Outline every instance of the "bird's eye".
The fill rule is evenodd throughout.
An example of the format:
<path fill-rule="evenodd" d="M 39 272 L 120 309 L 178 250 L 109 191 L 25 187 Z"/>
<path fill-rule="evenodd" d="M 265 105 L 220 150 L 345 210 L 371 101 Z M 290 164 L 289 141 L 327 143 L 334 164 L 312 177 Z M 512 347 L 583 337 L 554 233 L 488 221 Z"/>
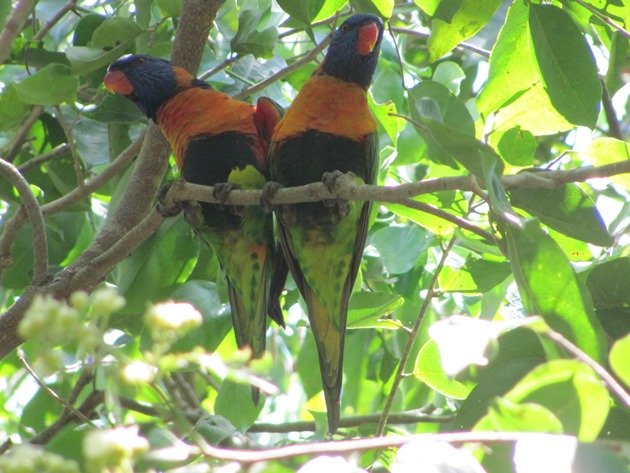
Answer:
<path fill-rule="evenodd" d="M 137 65 L 138 64 L 142 64 L 146 63 L 146 59 L 141 57 L 137 57 L 135 61 Z"/>
<path fill-rule="evenodd" d="M 342 24 L 341 31 L 345 33 L 349 31 L 350 31 L 350 25 L 346 24 L 344 24 L 343 26 Z"/>

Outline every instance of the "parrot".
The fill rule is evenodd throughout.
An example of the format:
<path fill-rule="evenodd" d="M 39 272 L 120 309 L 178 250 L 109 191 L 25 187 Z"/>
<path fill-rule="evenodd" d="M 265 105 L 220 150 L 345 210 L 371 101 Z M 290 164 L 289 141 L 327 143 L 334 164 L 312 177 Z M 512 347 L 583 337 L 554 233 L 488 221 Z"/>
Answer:
<path fill-rule="evenodd" d="M 215 196 L 224 200 L 233 188 L 261 189 L 268 180 L 268 149 L 271 135 L 282 114 L 282 109 L 270 99 L 263 97 L 258 99 L 255 106 L 235 99 L 214 89 L 208 84 L 167 60 L 139 54 L 127 54 L 110 64 L 103 81 L 106 89 L 129 99 L 149 118 L 157 124 L 169 142 L 182 178 L 187 182 L 215 187 Z M 272 215 L 264 212 L 260 206 L 235 207 L 208 203 L 194 203 L 198 205 L 184 205 L 185 218 L 210 246 L 217 256 L 226 278 L 236 341 L 239 348 L 249 347 L 253 359 L 263 357 L 266 338 L 266 314 L 284 328 L 282 312 L 278 301 L 270 299 L 279 297 L 288 270 L 274 239 Z M 258 403 L 258 392 L 252 389 L 253 400 Z"/>
<path fill-rule="evenodd" d="M 271 202 L 273 195 L 280 187 L 297 186 L 324 181 L 329 190 L 341 173 L 351 173 L 357 183 L 371 184 L 375 182 L 378 165 L 378 143 L 377 124 L 368 106 L 367 93 L 377 64 L 384 26 L 380 18 L 370 14 L 355 14 L 343 22 L 334 33 L 322 64 L 305 83 L 277 125 L 272 136 L 269 158 L 270 181 L 264 190 L 264 201 Z M 349 299 L 359 268 L 366 239 L 371 203 L 331 201 L 280 206 L 274 208 L 279 224 L 279 238 L 289 269 L 306 304 L 309 322 L 316 341 L 330 435 L 335 432 L 339 424 L 345 332 Z"/>

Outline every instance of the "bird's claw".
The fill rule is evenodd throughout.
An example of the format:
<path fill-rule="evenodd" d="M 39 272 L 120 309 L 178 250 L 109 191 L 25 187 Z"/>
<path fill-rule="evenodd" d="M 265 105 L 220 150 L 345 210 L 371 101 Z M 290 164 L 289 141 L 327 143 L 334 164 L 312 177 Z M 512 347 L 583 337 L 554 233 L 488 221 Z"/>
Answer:
<path fill-rule="evenodd" d="M 330 172 L 325 172 L 322 176 L 322 181 L 329 192 L 335 194 L 338 192 L 339 180 L 345 178 L 345 174 L 338 170 Z M 342 218 L 348 215 L 350 210 L 350 204 L 347 200 L 339 198 L 334 198 L 332 199 L 323 199 L 322 204 L 328 208 L 336 208 Z"/>
<path fill-rule="evenodd" d="M 269 181 L 265 183 L 262 189 L 262 194 L 260 202 L 262 208 L 265 213 L 271 213 L 276 209 L 276 205 L 271 202 L 277 191 L 283 187 L 280 183 L 273 181 Z"/>
<path fill-rule="evenodd" d="M 340 171 L 336 170 L 331 172 L 325 172 L 322 176 L 322 181 L 326 187 L 329 192 L 335 194 L 336 192 L 337 180 L 345 174 Z"/>
<path fill-rule="evenodd" d="M 176 202 L 171 199 L 168 195 L 169 191 L 174 183 L 168 182 L 161 186 L 158 192 L 157 199 L 156 209 L 160 215 L 166 218 L 174 217 L 182 211 L 182 207 L 181 203 Z"/>
<path fill-rule="evenodd" d="M 219 202 L 219 205 L 224 205 L 226 202 L 229 196 L 232 191 L 238 188 L 238 186 L 234 184 L 225 182 L 227 183 L 216 183 L 213 185 L 213 189 L 212 193 L 214 198 Z"/>

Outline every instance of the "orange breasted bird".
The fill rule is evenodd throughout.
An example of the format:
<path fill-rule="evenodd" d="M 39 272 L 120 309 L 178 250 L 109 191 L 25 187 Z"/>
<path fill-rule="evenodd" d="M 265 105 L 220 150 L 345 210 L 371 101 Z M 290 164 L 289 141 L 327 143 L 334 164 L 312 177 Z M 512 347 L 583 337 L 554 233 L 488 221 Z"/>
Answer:
<path fill-rule="evenodd" d="M 270 99 L 260 98 L 255 106 L 232 98 L 212 88 L 180 67 L 173 66 L 169 61 L 142 55 L 125 55 L 111 64 L 104 79 L 106 88 L 131 100 L 150 118 L 157 123 L 170 143 L 178 167 L 184 180 L 201 185 L 214 185 L 227 192 L 233 187 L 256 189 L 263 187 L 269 177 L 267 160 L 269 141 L 274 128 L 281 116 L 281 109 Z M 261 357 L 265 349 L 266 313 L 280 324 L 284 325 L 277 301 L 270 300 L 272 272 L 282 273 L 282 258 L 278 258 L 274 240 L 271 214 L 265 214 L 259 206 L 237 208 L 215 204 L 203 203 L 185 207 L 187 219 L 210 245 L 217 256 L 226 276 L 236 340 L 239 347 L 249 346 L 253 358 Z"/>
<path fill-rule="evenodd" d="M 270 178 L 283 186 L 298 186 L 324 180 L 330 187 L 339 173 L 353 173 L 358 182 L 374 184 L 378 165 L 378 143 L 376 122 L 368 107 L 367 94 L 377 62 L 384 28 L 381 20 L 374 15 L 359 14 L 349 17 L 335 32 L 322 65 L 304 85 L 276 128 L 272 138 L 270 154 Z M 305 203 L 282 207 L 277 210 L 282 248 L 294 279 L 307 306 L 309 320 L 317 345 L 323 389 L 327 406 L 329 431 L 333 434 L 339 423 L 344 341 L 349 298 L 358 272 L 366 239 L 370 209 L 370 203 L 333 201 L 329 202 Z M 265 190 L 273 192 L 273 186 Z"/>

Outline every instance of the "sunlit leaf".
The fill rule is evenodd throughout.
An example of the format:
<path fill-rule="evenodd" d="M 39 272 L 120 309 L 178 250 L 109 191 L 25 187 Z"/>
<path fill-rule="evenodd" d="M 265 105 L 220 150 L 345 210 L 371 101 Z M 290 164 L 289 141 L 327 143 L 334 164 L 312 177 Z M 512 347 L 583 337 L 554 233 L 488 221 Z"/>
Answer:
<path fill-rule="evenodd" d="M 58 64 L 50 64 L 29 77 L 21 81 L 15 85 L 17 93 L 22 101 L 28 104 L 51 105 L 56 105 L 65 102 L 74 102 L 79 84 L 77 77 L 72 72 L 70 67 Z M 55 84 L 55 87 L 51 87 L 50 84 Z"/>
<path fill-rule="evenodd" d="M 229 420 L 240 432 L 244 433 L 254 422 L 262 409 L 263 405 L 262 398 L 256 406 L 252 399 L 252 391 L 249 385 L 228 380 L 224 380 L 219 390 L 215 404 L 215 412 L 219 415 Z"/>
<path fill-rule="evenodd" d="M 610 364 L 616 375 L 625 383 L 626 387 L 630 387 L 630 364 L 628 360 L 630 360 L 630 334 L 614 343 L 610 353 Z"/>

